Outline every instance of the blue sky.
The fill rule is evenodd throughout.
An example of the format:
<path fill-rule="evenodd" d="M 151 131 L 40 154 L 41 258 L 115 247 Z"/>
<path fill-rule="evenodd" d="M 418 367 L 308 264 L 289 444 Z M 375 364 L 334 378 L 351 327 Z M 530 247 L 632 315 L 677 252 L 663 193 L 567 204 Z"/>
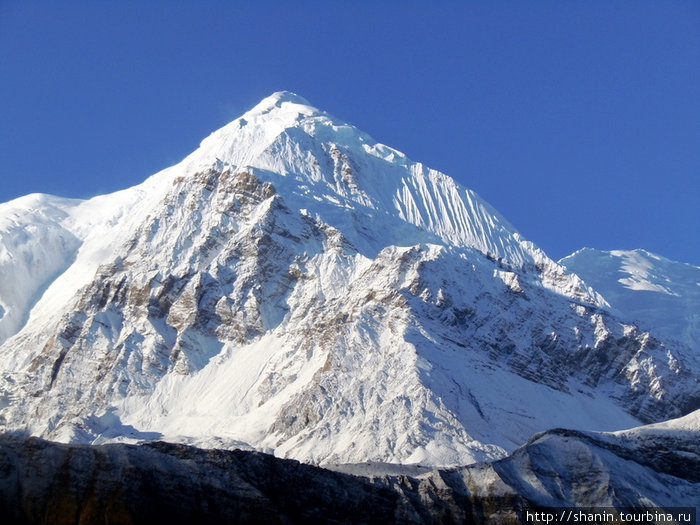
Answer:
<path fill-rule="evenodd" d="M 189 154 L 204 137 L 276 90 L 291 90 L 414 159 L 447 173 L 483 196 L 554 259 L 585 246 L 609 249 L 644 248 L 677 260 L 700 264 L 700 2 L 647 1 L 437 2 L 187 2 L 129 2 L 49 3 L 0 0 L 0 203 L 33 191 L 83 198 L 128 187 Z"/>

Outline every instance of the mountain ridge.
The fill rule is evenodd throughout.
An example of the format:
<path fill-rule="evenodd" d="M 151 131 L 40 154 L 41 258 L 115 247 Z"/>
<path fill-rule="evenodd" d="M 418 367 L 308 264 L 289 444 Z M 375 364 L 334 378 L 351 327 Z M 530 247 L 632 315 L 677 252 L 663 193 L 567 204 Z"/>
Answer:
<path fill-rule="evenodd" d="M 664 425 L 641 427 L 623 433 L 607 434 L 554 429 L 536 436 L 505 459 L 450 469 L 365 463 L 357 465 L 336 465 L 327 470 L 250 451 L 206 450 L 163 442 L 134 445 L 61 445 L 34 438 L 0 435 L 0 504 L 11 523 L 44 523 L 63 519 L 85 523 L 102 523 L 116 519 L 139 523 L 215 522 L 236 523 L 282 522 L 287 523 L 390 522 L 413 523 L 522 523 L 535 512 L 567 512 L 566 506 L 583 519 L 591 513 L 662 514 L 665 522 L 668 512 L 682 513 L 684 522 L 696 515 L 696 508 L 687 505 L 700 497 L 698 477 L 697 413 Z"/>

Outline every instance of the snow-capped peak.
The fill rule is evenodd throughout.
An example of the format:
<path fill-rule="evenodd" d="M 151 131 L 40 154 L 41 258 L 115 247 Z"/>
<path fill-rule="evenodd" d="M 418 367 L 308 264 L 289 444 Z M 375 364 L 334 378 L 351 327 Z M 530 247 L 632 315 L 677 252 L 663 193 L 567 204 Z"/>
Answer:
<path fill-rule="evenodd" d="M 290 104 L 296 106 L 295 110 L 306 113 L 320 112 L 317 108 L 312 107 L 308 100 L 294 93 L 287 91 L 279 91 L 263 99 L 255 106 L 247 112 L 248 116 L 267 113 L 277 108 L 281 109 L 284 104 Z"/>
<path fill-rule="evenodd" d="M 219 129 L 203 140 L 198 149 L 185 160 L 200 168 L 217 161 L 236 166 L 255 165 L 258 158 L 286 130 L 299 129 L 311 135 L 315 135 L 313 128 L 325 125 L 350 126 L 340 122 L 330 115 L 314 107 L 304 98 L 288 91 L 279 91 L 265 98 L 240 117 Z M 363 135 L 360 131 L 353 128 L 353 135 Z"/>
<path fill-rule="evenodd" d="M 689 410 L 695 401 L 692 390 L 696 370 L 648 335 L 622 325 L 604 311 L 604 301 L 527 240 L 484 200 L 446 175 L 430 169 L 288 92 L 272 95 L 204 140 L 199 148 L 180 163 L 125 191 L 67 205 L 40 198 L 27 210 L 0 217 L 0 272 L 12 286 L 0 287 L 0 321 L 7 320 L 0 343 L 0 431 L 17 429 L 63 440 L 154 439 L 158 437 L 214 446 L 237 446 L 242 441 L 277 454 L 318 462 L 398 461 L 455 464 L 496 457 L 522 443 L 531 433 L 557 425 L 613 430 Z"/>
<path fill-rule="evenodd" d="M 272 183 L 290 205 L 308 209 L 311 214 L 344 231 L 353 223 L 349 238 L 364 253 L 376 253 L 388 245 L 410 245 L 425 242 L 472 248 L 516 266 L 542 263 L 542 254 L 523 239 L 509 222 L 477 194 L 455 182 L 452 178 L 409 159 L 401 152 L 380 143 L 354 126 L 312 106 L 303 98 L 288 92 L 278 92 L 264 99 L 244 115 L 211 134 L 183 163 L 187 172 L 196 173 L 212 166 L 230 166 L 253 171 L 259 179 Z"/>

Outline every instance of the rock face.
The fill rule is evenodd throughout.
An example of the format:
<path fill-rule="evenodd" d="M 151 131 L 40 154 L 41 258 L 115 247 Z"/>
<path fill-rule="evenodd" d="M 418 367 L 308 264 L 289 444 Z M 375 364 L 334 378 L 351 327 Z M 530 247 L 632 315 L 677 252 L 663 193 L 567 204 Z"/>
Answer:
<path fill-rule="evenodd" d="M 4 341 L 0 347 L 0 428 L 67 442 L 95 443 L 157 439 L 222 448 L 248 447 L 318 464 L 372 461 L 457 465 L 503 457 L 535 433 L 554 427 L 614 430 L 685 414 L 700 405 L 697 362 L 682 344 L 677 346 L 615 318 L 600 295 L 546 256 L 476 194 L 290 94 L 277 93 L 203 141 L 193 155 L 133 188 L 86 201 L 65 201 L 49 197 L 27 197 L 0 206 L 0 217 L 15 226 L 2 230 L 3 275 L 17 276 L 18 287 L 0 287 Z M 55 243 L 60 260 L 28 272 L 22 270 Z M 24 241 L 16 235 L 21 228 L 45 233 Z"/>
<path fill-rule="evenodd" d="M 604 507 L 650 509 L 691 506 L 700 502 L 700 412 L 679 420 L 614 434 L 554 430 L 535 436 L 511 456 L 493 462 L 446 470 L 367 464 L 342 467 L 365 475 L 355 476 L 248 451 L 202 450 L 187 446 L 157 442 L 141 445 L 60 445 L 33 438 L 6 436 L 0 438 L 0 507 L 7 523 L 275 523 L 522 523 L 526 512 L 545 507 Z M 393 469 L 407 473 L 385 473 Z"/>

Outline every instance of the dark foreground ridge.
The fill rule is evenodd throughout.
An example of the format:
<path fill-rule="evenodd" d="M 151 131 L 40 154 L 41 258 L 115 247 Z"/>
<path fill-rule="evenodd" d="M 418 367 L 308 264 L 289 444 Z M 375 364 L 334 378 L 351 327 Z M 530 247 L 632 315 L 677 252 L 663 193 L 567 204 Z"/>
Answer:
<path fill-rule="evenodd" d="M 585 506 L 590 507 L 664 507 L 697 505 L 700 500 L 700 441 L 672 435 L 612 442 L 587 433 L 556 430 L 537 435 L 507 459 L 455 469 L 432 470 L 415 476 L 382 473 L 380 465 L 356 465 L 347 469 L 371 475 L 356 476 L 250 451 L 205 450 L 178 444 L 155 442 L 139 445 L 114 444 L 97 446 L 57 444 L 36 438 L 0 435 L 0 509 L 3 523 L 49 524 L 68 523 L 92 524 L 279 523 L 524 523 L 526 511 L 541 507 Z"/>

